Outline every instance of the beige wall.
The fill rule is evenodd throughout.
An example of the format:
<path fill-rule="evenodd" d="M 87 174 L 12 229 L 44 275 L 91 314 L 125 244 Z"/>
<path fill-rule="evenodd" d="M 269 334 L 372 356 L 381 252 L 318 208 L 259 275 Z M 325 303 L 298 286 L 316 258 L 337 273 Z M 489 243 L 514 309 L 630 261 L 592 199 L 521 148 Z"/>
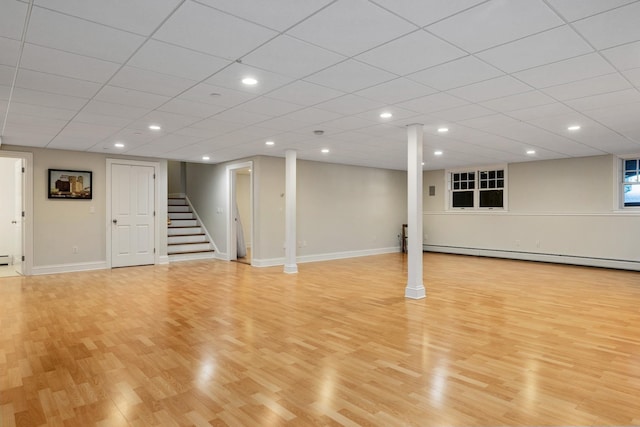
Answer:
<path fill-rule="evenodd" d="M 168 195 L 186 194 L 186 166 L 184 162 L 168 160 L 167 164 L 168 182 Z"/>
<path fill-rule="evenodd" d="M 64 266 L 74 269 L 73 265 L 92 263 L 99 264 L 107 262 L 106 247 L 106 234 L 108 230 L 106 198 L 106 158 L 117 158 L 160 162 L 159 191 L 160 210 L 157 217 L 166 219 L 166 179 L 166 160 L 113 156 L 97 153 L 42 149 L 30 147 L 2 145 L 3 150 L 33 153 L 33 250 L 34 254 L 33 267 L 36 272 L 39 267 Z M 93 172 L 93 200 L 50 200 L 47 193 L 49 168 L 58 169 L 85 170 Z M 166 256 L 167 239 L 166 222 L 162 221 L 161 225 L 160 240 L 158 249 L 161 256 Z M 78 248 L 78 254 L 72 251 L 74 246 Z"/>
<path fill-rule="evenodd" d="M 428 186 L 444 187 L 444 171 L 431 171 L 424 175 L 425 196 L 424 231 L 425 243 L 430 250 L 470 249 L 474 250 L 503 251 L 507 257 L 509 252 L 536 254 L 564 257 L 577 257 L 640 262 L 640 253 L 637 249 L 637 237 L 640 233 L 640 212 L 615 212 L 614 207 L 614 161 L 612 155 L 510 164 L 508 168 L 508 189 L 509 211 L 445 211 L 443 191 L 436 191 L 436 197 L 427 197 Z M 572 262 L 582 263 L 579 259 Z"/>
<path fill-rule="evenodd" d="M 401 224 L 406 222 L 406 172 L 305 161 L 299 160 L 297 164 L 297 212 L 298 256 L 330 256 L 337 253 L 390 250 L 397 247 Z M 257 265 L 277 264 L 284 262 L 285 208 L 285 160 L 281 158 L 260 156 L 253 159 L 254 199 L 254 237 L 252 258 Z M 226 209 L 228 193 L 228 184 L 226 174 L 227 163 L 219 165 L 187 164 L 187 193 L 221 252 L 226 254 L 226 210 L 221 214 L 216 212 L 218 207 Z M 232 163 L 240 163 L 247 160 L 239 160 Z"/>

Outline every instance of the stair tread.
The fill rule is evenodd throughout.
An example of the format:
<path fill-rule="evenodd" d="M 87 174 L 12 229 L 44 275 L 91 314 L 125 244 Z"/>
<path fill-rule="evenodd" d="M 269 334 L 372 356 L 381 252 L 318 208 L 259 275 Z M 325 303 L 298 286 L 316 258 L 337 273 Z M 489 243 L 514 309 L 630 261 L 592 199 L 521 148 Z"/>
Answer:
<path fill-rule="evenodd" d="M 209 244 L 209 242 L 208 241 L 205 241 L 201 242 L 192 242 L 174 243 L 168 243 L 168 246 L 188 245 L 199 244 Z"/>
<path fill-rule="evenodd" d="M 209 250 L 200 250 L 188 251 L 172 252 L 168 252 L 168 255 L 182 254 L 193 253 L 204 253 L 215 252 L 215 250 L 211 249 Z"/>

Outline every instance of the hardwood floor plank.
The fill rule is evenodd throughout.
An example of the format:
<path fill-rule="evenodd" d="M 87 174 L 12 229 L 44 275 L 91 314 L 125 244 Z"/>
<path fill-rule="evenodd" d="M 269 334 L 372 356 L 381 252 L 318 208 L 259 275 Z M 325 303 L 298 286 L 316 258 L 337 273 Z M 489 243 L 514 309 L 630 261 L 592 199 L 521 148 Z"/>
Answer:
<path fill-rule="evenodd" d="M 426 300 L 405 300 L 406 256 L 400 253 L 300 265 L 298 275 L 283 275 L 280 268 L 252 268 L 247 265 L 210 260 L 45 276 L 0 278 L 0 425 L 90 426 L 186 426 L 191 425 L 242 426 L 357 426 L 631 425 L 640 423 L 640 274 L 633 272 L 438 254 L 424 254 Z"/>

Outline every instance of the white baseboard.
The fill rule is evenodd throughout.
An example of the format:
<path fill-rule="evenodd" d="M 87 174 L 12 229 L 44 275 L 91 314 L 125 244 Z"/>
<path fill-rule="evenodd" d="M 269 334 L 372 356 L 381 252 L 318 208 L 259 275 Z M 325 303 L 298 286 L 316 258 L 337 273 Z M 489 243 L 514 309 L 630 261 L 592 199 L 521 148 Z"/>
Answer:
<path fill-rule="evenodd" d="M 64 273 L 85 271 L 107 269 L 108 267 L 106 262 L 103 261 L 99 262 L 92 262 L 68 264 L 63 264 L 43 266 L 32 266 L 32 275 L 38 275 L 55 274 Z"/>
<path fill-rule="evenodd" d="M 160 257 L 159 255 L 158 264 L 160 265 L 165 264 L 169 264 L 169 256 L 167 255 L 161 255 Z"/>
<path fill-rule="evenodd" d="M 317 262 L 359 257 L 377 255 L 391 253 L 400 252 L 400 246 L 394 247 L 382 248 L 354 251 L 349 251 L 329 253 L 298 256 L 296 259 L 297 263 Z M 252 259 L 252 266 L 259 267 L 265 267 L 280 266 L 285 264 L 285 257 L 278 257 L 280 258 L 262 259 Z"/>
<path fill-rule="evenodd" d="M 565 255 L 510 251 L 445 246 L 429 245 L 424 244 L 423 251 L 466 255 L 492 257 L 543 262 L 609 268 L 640 271 L 640 262 L 625 260 L 608 259 Z"/>

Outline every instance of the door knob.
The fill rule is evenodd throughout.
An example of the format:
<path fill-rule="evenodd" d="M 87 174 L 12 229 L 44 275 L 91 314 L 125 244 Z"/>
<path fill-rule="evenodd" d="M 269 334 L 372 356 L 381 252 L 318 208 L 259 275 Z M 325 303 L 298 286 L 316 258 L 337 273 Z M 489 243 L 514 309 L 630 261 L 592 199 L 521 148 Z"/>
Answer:
<path fill-rule="evenodd" d="M 117 224 L 117 219 L 114 219 L 112 220 L 113 224 Z"/>
<path fill-rule="evenodd" d="M 17 221 L 14 220 L 10 222 L 13 224 L 17 224 Z"/>

